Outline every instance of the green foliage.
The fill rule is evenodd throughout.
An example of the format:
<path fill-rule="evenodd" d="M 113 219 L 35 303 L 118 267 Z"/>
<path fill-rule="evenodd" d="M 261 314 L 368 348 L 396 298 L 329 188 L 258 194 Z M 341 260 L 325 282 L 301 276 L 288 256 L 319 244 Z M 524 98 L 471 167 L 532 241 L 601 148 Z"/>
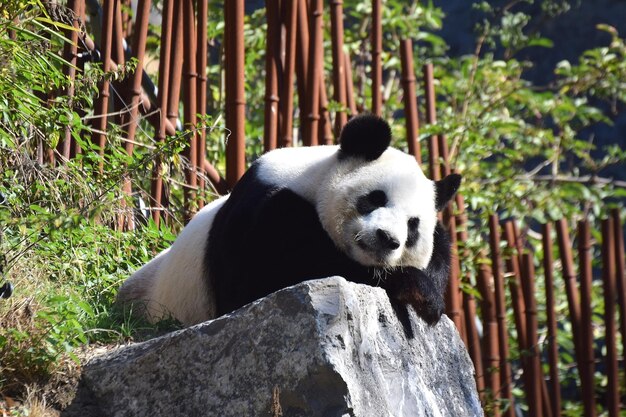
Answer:
<path fill-rule="evenodd" d="M 114 232 L 109 226 L 94 224 L 93 220 L 83 218 L 72 225 L 49 233 L 45 229 L 33 236 L 34 227 L 25 227 L 23 233 L 5 234 L 2 250 L 9 255 L 20 253 L 20 257 L 13 264 L 8 276 L 16 287 L 14 305 L 3 306 L 0 333 L 0 355 L 4 358 L 1 366 L 3 378 L 0 385 L 39 383 L 58 370 L 57 362 L 67 357 L 77 360 L 73 353 L 74 348 L 96 342 L 119 342 L 136 334 L 144 325 L 129 317 L 121 315 L 114 307 L 115 294 L 124 279 L 153 256 L 154 252 L 173 242 L 173 234 L 164 228 L 159 230 L 152 224 L 138 232 Z M 28 305 L 22 307 L 24 296 Z"/>
<path fill-rule="evenodd" d="M 609 118 L 598 108 L 590 105 L 587 96 L 569 95 L 547 88 L 538 88 L 523 79 L 523 71 L 530 65 L 513 59 L 505 61 L 497 60 L 489 53 L 480 58 L 472 56 L 441 63 L 448 67 L 439 73 L 440 91 L 447 99 L 440 101 L 440 126 L 423 128 L 424 135 L 443 132 L 448 135 L 451 145 L 450 151 L 456 168 L 465 175 L 464 188 L 466 199 L 471 209 L 542 221 L 555 220 L 564 216 L 575 219 L 582 215 L 581 206 L 588 203 L 598 207 L 613 191 L 614 187 L 591 187 L 579 178 L 583 175 L 597 175 L 610 164 L 624 164 L 624 153 L 617 150 L 605 150 L 606 157 L 601 161 L 593 157 L 596 145 L 580 136 L 582 130 L 598 123 L 610 123 Z M 508 195 L 506 200 L 501 200 L 500 195 Z M 581 193 L 590 200 L 581 199 Z M 557 195 L 559 204 L 553 204 Z"/>
<path fill-rule="evenodd" d="M 595 48 L 584 52 L 579 59 L 578 65 L 573 65 L 567 61 L 560 62 L 555 70 L 559 78 L 557 86 L 561 94 L 567 94 L 578 97 L 592 96 L 609 102 L 614 113 L 618 111 L 616 107 L 619 102 L 626 102 L 626 91 L 625 87 L 626 77 L 626 46 L 615 28 L 602 24 L 597 26 L 597 29 L 609 33 L 612 38 L 608 46 Z"/>
<path fill-rule="evenodd" d="M 62 132 L 63 125 L 54 126 L 58 118 L 49 118 L 50 114 L 44 107 L 43 95 L 67 86 L 67 79 L 59 69 L 63 59 L 54 51 L 64 40 L 63 35 L 56 30 L 44 24 L 46 16 L 40 12 L 42 8 L 40 1 L 7 1 L 0 8 L 0 90 L 3 94 L 0 100 L 1 110 L 0 114 L 3 127 L 0 131 L 0 144 L 14 146 L 18 145 L 22 137 L 32 136 L 33 132 L 41 138 L 48 130 L 53 131 L 55 126 Z M 20 18 L 20 24 L 13 23 L 16 18 Z"/>
<path fill-rule="evenodd" d="M 594 182 L 609 166 L 625 166 L 626 154 L 613 146 L 599 148 L 585 132 L 589 127 L 612 124 L 611 117 L 624 102 L 623 91 L 624 76 L 622 63 L 624 42 L 613 28 L 598 26 L 612 35 L 610 45 L 584 52 L 577 63 L 560 62 L 554 70 L 554 82 L 540 87 L 526 80 L 525 75 L 535 64 L 516 60 L 515 55 L 525 48 L 536 46 L 551 47 L 551 42 L 540 37 L 540 33 L 527 31 L 531 18 L 512 8 L 495 9 L 483 2 L 484 9 L 492 18 L 479 27 L 476 54 L 455 59 L 436 57 L 439 125 L 422 128 L 423 138 L 434 133 L 444 133 L 448 136 L 453 163 L 457 170 L 464 174 L 463 195 L 469 210 L 469 248 L 473 253 L 484 248 L 486 215 L 497 212 L 502 217 L 514 217 L 531 226 L 565 217 L 573 223 L 584 218 L 596 221 L 607 215 L 607 210 L 620 192 L 620 186 L 610 179 Z M 556 312 L 559 324 L 558 341 L 560 356 L 560 375 L 563 386 L 575 387 L 579 384 L 567 300 L 562 291 L 557 291 Z M 603 302 L 600 287 L 596 281 L 592 297 L 595 314 L 593 320 L 595 329 L 603 329 L 603 319 L 599 309 Z M 540 323 L 545 323 L 545 300 L 541 268 L 537 267 L 538 287 L 535 294 L 540 308 Z M 565 406 L 567 415 L 580 415 L 581 403 L 566 397 Z M 511 329 L 511 353 L 514 367 L 519 367 L 516 357 L 523 354 L 515 345 L 515 331 Z M 526 225 L 524 229 L 533 248 L 540 248 L 541 244 L 535 232 Z M 474 272 L 470 270 L 467 286 L 472 286 Z M 539 266 L 542 254 L 537 251 L 535 264 Z M 508 310 L 508 323 L 514 323 L 512 312 Z M 607 384 L 597 384 L 597 391 L 602 392 Z M 547 334 L 544 327 L 540 332 L 540 341 Z M 603 330 L 598 330 L 596 339 L 603 338 Z M 524 402 L 522 392 L 518 392 L 518 402 Z"/>
<path fill-rule="evenodd" d="M 113 308 L 117 290 L 125 278 L 173 241 L 174 233 L 166 226 L 158 228 L 151 222 L 134 232 L 120 232 L 112 228 L 124 208 L 134 204 L 121 190 L 122 179 L 131 174 L 137 179 L 135 189 L 149 189 L 150 174 L 156 155 L 174 161 L 185 143 L 186 132 L 160 143 L 138 149 L 133 158 L 129 158 L 118 131 L 111 129 L 106 151 L 101 156 L 97 145 L 90 141 L 89 115 L 100 80 L 117 81 L 134 71 L 134 60 L 106 75 L 98 65 L 89 65 L 75 78 L 73 99 L 63 94 L 70 81 L 63 71 L 64 61 L 59 57 L 66 40 L 62 31 L 69 27 L 52 21 L 40 1 L 7 1 L 0 5 L 0 190 L 0 284 L 10 280 L 15 286 L 13 298 L 0 301 L 0 389 L 2 393 L 18 393 L 31 384 L 45 384 L 58 379 L 74 367 L 67 363 L 79 360 L 74 349 L 94 343 L 119 342 L 145 333 L 145 324 Z M 83 152 L 70 161 L 51 165 L 48 155 L 63 140 L 67 125 Z M 107 171 L 101 174 L 98 168 L 103 157 Z M 145 141 L 145 124 L 136 139 Z M 211 117 L 204 122 L 212 138 Z"/>
<path fill-rule="evenodd" d="M 381 57 L 386 82 L 383 88 L 383 116 L 392 123 L 393 132 L 398 130 L 393 124 L 393 115 L 401 101 L 400 74 L 401 61 L 398 52 L 399 43 L 403 39 L 413 39 L 420 42 L 415 43 L 415 57 L 425 57 L 444 54 L 447 48 L 444 40 L 433 32 L 441 28 L 443 15 L 440 9 L 434 7 L 431 2 L 419 3 L 415 2 L 383 1 L 382 15 L 383 35 L 383 49 Z M 344 24 L 346 29 L 344 35 L 345 50 L 350 53 L 354 82 L 354 96 L 360 110 L 371 110 L 371 35 L 372 31 L 371 2 L 362 2 L 350 0 L 343 2 L 345 15 Z M 330 39 L 330 22 L 325 20 L 327 31 L 325 38 Z M 330 61 L 330 46 L 327 46 L 326 60 Z"/>

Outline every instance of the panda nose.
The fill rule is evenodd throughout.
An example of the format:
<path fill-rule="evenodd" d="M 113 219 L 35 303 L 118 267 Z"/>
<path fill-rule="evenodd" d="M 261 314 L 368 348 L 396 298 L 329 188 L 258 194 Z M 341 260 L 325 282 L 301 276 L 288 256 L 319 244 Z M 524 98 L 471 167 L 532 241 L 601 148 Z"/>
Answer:
<path fill-rule="evenodd" d="M 378 240 L 382 247 L 386 249 L 394 250 L 400 248 L 400 242 L 387 231 L 381 229 L 377 229 L 376 234 Z"/>

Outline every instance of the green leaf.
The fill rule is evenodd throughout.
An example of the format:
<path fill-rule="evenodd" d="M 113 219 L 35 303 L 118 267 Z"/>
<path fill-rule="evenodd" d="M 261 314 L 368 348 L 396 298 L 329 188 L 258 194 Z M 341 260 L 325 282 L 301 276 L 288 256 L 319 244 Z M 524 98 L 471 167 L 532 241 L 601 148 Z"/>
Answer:
<path fill-rule="evenodd" d="M 547 38 L 540 37 L 538 38 L 531 38 L 528 43 L 528 46 L 535 46 L 540 47 L 551 48 L 554 46 L 553 41 Z"/>

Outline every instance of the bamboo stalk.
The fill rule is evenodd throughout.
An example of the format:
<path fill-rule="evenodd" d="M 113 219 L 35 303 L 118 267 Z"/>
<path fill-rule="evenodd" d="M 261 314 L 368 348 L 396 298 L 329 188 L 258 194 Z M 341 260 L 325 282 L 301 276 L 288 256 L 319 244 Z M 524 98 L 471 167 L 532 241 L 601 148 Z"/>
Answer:
<path fill-rule="evenodd" d="M 321 66 L 319 70 L 320 82 L 319 81 L 320 99 L 320 110 L 319 108 L 320 117 L 318 133 L 318 143 L 326 145 L 332 145 L 334 142 L 332 127 L 330 120 L 330 114 L 328 110 L 328 102 L 324 77 L 323 66 Z M 320 65 L 323 65 L 323 60 L 320 60 Z"/>
<path fill-rule="evenodd" d="M 124 50 L 124 41 L 121 5 L 121 0 L 115 1 L 114 12 L 111 58 L 118 66 L 123 67 L 126 61 Z M 121 92 L 110 97 L 109 109 L 114 109 L 111 122 L 119 126 L 125 126 L 128 122 L 128 116 L 126 112 L 126 103 L 128 99 L 126 92 L 122 92 L 125 86 L 125 81 L 115 80 L 112 83 L 113 92 Z M 126 187 L 131 184 L 123 181 L 122 186 L 123 190 L 130 192 Z M 118 226 L 122 227 L 123 212 L 118 218 L 119 219 Z M 125 212 L 125 202 L 123 200 L 121 210 Z M 126 145 L 130 144 L 127 141 Z"/>
<path fill-rule="evenodd" d="M 84 7 L 84 0 L 68 0 L 67 6 L 72 15 L 72 26 L 73 30 L 66 30 L 65 35 L 71 42 L 65 42 L 64 47 L 63 56 L 68 65 L 64 65 L 63 72 L 69 80 L 68 87 L 63 93 L 69 100 L 70 106 L 72 106 L 72 99 L 75 93 L 74 82 L 76 76 L 77 56 L 77 45 L 79 37 L 81 11 Z M 61 141 L 58 147 L 58 151 L 64 160 L 68 160 L 71 156 L 72 140 L 73 142 L 71 125 L 68 124 L 65 128 L 63 141 Z"/>
<path fill-rule="evenodd" d="M 612 218 L 602 220 L 602 264 L 604 291 L 605 315 L 605 328 L 606 356 L 605 361 L 608 381 L 607 381 L 606 408 L 609 417 L 618 417 L 620 406 L 618 374 L 618 365 L 616 344 L 615 305 L 616 288 L 615 277 L 615 261 L 616 263 L 613 229 L 613 222 Z"/>
<path fill-rule="evenodd" d="M 496 310 L 494 293 L 490 288 L 490 282 L 492 275 L 486 263 L 482 262 L 479 266 L 477 284 L 482 300 L 481 306 L 482 318 L 484 324 L 483 345 L 484 359 L 482 372 L 484 373 L 485 385 L 489 395 L 490 415 L 494 417 L 498 417 L 501 415 L 499 406 L 497 399 L 500 393 L 500 367 L 499 344 L 498 326 L 496 316 Z M 483 406 L 488 400 L 483 395 Z M 479 368 L 475 368 L 477 373 L 481 371 Z"/>
<path fill-rule="evenodd" d="M 280 65 L 280 52 L 281 35 L 279 2 L 273 0 L 266 0 L 266 13 L 267 25 L 265 67 L 266 67 L 265 88 L 264 150 L 267 152 L 277 147 L 278 120 L 279 97 L 278 76 Z"/>
<path fill-rule="evenodd" d="M 308 117 L 307 109 L 308 104 L 307 87 L 309 82 L 308 77 L 309 33 L 308 8 L 307 0 L 293 0 L 298 2 L 297 13 L 296 62 L 295 66 L 296 72 L 299 107 L 300 136 L 304 138 Z"/>
<path fill-rule="evenodd" d="M 174 5 L 174 9 L 172 41 L 172 52 L 170 58 L 171 59 L 169 76 L 170 78 L 169 84 L 170 88 L 169 98 L 166 111 L 167 117 L 172 126 L 176 126 L 179 118 L 179 108 L 183 63 L 183 53 L 184 49 L 183 32 L 183 5 L 182 1 L 176 1 Z"/>
<path fill-rule="evenodd" d="M 139 102 L 141 97 L 142 89 L 141 85 L 145 58 L 145 51 L 149 22 L 149 17 L 151 6 L 151 0 L 139 0 L 137 6 L 137 20 L 132 43 L 132 50 L 137 60 L 137 67 L 135 72 L 129 81 L 128 85 L 130 92 L 130 97 L 128 105 L 129 117 L 126 133 L 126 136 L 129 140 L 126 146 L 127 155 L 132 155 L 133 151 L 133 146 L 132 141 L 134 141 L 136 130 L 138 124 L 135 120 L 139 111 Z"/>
<path fill-rule="evenodd" d="M 519 228 L 517 221 L 512 221 L 511 224 L 512 229 L 514 246 L 511 246 L 516 248 L 517 260 L 518 265 L 522 265 L 522 256 L 524 252 L 524 244 Z M 521 272 L 521 266 L 520 269 Z"/>
<path fill-rule="evenodd" d="M 406 137 L 409 153 L 414 156 L 419 163 L 421 163 L 421 151 L 419 141 L 419 124 L 417 102 L 415 88 L 416 80 L 413 65 L 413 59 L 412 40 L 405 39 L 400 42 L 400 51 L 402 70 L 401 81 L 403 89 L 403 96 L 406 130 Z"/>
<path fill-rule="evenodd" d="M 112 44 L 111 59 L 119 65 L 122 66 L 125 64 L 124 41 L 122 13 L 121 6 L 121 0 L 116 0 L 114 8 L 113 35 Z M 116 108 L 120 109 L 123 107 L 119 104 Z M 113 101 L 117 101 L 117 99 Z"/>
<path fill-rule="evenodd" d="M 99 88 L 99 94 L 95 104 L 94 115 L 92 140 L 99 148 L 99 154 L 100 158 L 99 165 L 99 172 L 102 173 L 104 168 L 104 156 L 106 144 L 107 118 L 107 113 L 110 95 L 109 91 L 110 83 L 106 77 L 101 82 Z M 111 55 L 113 35 L 114 5 L 115 0 L 103 0 L 103 6 L 104 12 L 102 30 L 102 54 L 103 72 L 108 73 L 111 69 Z"/>
<path fill-rule="evenodd" d="M 232 0 L 225 3 L 227 20 L 225 29 L 228 33 L 228 43 L 226 47 L 226 54 L 231 57 L 226 62 L 226 89 L 227 130 L 229 135 L 227 139 L 226 150 L 227 158 L 226 179 L 231 189 L 245 172 L 245 106 L 244 75 L 244 44 L 243 40 L 244 18 L 244 0 Z"/>
<path fill-rule="evenodd" d="M 433 67 L 431 63 L 423 65 L 423 72 L 425 88 L 426 110 L 426 115 L 427 123 L 431 125 L 436 124 L 435 95 L 433 72 Z M 428 138 L 428 156 L 430 177 L 434 181 L 441 180 L 441 173 L 439 167 L 439 152 L 438 141 L 436 135 L 434 135 Z"/>
<path fill-rule="evenodd" d="M 449 156 L 447 140 L 446 135 L 442 134 L 437 135 L 438 147 L 438 151 L 440 158 L 441 163 L 440 166 L 441 177 L 443 178 L 451 173 L 451 168 L 449 162 Z"/>
<path fill-rule="evenodd" d="M 285 59 L 282 84 L 279 105 L 281 117 L 280 140 L 279 146 L 283 147 L 293 145 L 293 139 L 292 135 L 293 125 L 293 86 L 296 52 L 296 29 L 299 0 L 283 1 L 283 7 L 286 7 L 286 32 Z"/>
<path fill-rule="evenodd" d="M 527 339 L 526 330 L 527 328 L 525 320 L 525 306 L 521 284 L 521 275 L 520 266 L 518 260 L 518 251 L 515 236 L 513 220 L 504 223 L 504 232 L 508 247 L 517 252 L 506 258 L 507 272 L 512 275 L 509 281 L 509 289 L 511 297 L 514 314 L 515 323 L 518 334 L 521 350 L 527 349 L 526 343 Z"/>
<path fill-rule="evenodd" d="M 351 117 L 357 115 L 358 113 L 354 96 L 354 87 L 352 73 L 352 69 L 351 60 L 349 55 L 346 51 L 344 54 L 345 61 L 346 89 L 346 98 L 348 107 L 350 112 L 349 115 Z"/>
<path fill-rule="evenodd" d="M 578 364 L 582 388 L 587 394 L 583 395 L 584 412 L 584 416 L 595 417 L 596 413 L 594 381 L 595 362 L 593 348 L 592 318 L 591 297 L 592 268 L 590 226 L 588 220 L 583 220 L 578 223 L 578 248 L 580 275 L 580 310 L 581 360 Z"/>
<path fill-rule="evenodd" d="M 510 417 L 515 417 L 515 410 L 513 397 L 511 388 L 512 378 L 511 369 L 509 361 L 509 353 L 508 330 L 507 326 L 505 296 L 504 281 L 501 267 L 502 263 L 500 247 L 500 233 L 499 220 L 497 214 L 493 214 L 489 216 L 490 239 L 490 247 L 492 263 L 492 269 L 494 280 L 494 293 L 496 313 L 498 328 L 498 336 L 500 360 L 500 374 L 501 378 L 500 383 L 502 390 L 501 397 L 509 402 L 509 407 L 504 414 Z"/>
<path fill-rule="evenodd" d="M 165 140 L 167 116 L 166 112 L 169 95 L 169 77 L 173 19 L 174 9 L 173 0 L 164 0 L 163 7 L 163 13 L 161 29 L 161 45 L 159 65 L 159 74 L 158 97 L 160 112 L 159 117 L 158 128 L 156 134 L 157 142 L 162 144 Z M 162 192 L 163 186 L 161 172 L 161 167 L 163 159 L 161 154 L 157 154 L 155 158 L 151 184 L 151 189 L 152 205 L 157 209 L 152 211 L 153 219 L 157 227 L 160 225 Z"/>
<path fill-rule="evenodd" d="M 137 60 L 137 66 L 133 76 L 127 81 L 128 97 L 128 102 L 126 106 L 126 137 L 128 140 L 124 146 L 128 156 L 132 156 L 134 149 L 134 141 L 136 130 L 138 123 L 136 119 L 139 112 L 139 102 L 141 98 L 142 90 L 141 86 L 143 71 L 143 65 L 145 57 L 145 49 L 149 20 L 149 15 L 151 4 L 151 0 L 140 0 L 137 5 L 137 27 L 134 33 L 132 44 L 132 49 Z M 134 229 L 134 220 L 131 212 L 120 216 L 119 223 L 120 230 L 125 224 L 129 231 Z M 132 195 L 132 186 L 131 179 L 128 175 L 124 175 L 122 187 L 127 196 Z"/>
<path fill-rule="evenodd" d="M 535 278 L 533 258 L 531 254 L 523 253 L 522 259 L 525 289 L 527 337 L 526 345 L 528 354 L 528 378 L 526 378 L 527 386 L 526 385 L 527 402 L 529 410 L 529 417 L 538 417 L 542 416 L 542 405 L 541 382 L 543 379 L 540 367 L 540 361 L 538 347 L 538 332 L 537 309 L 535 297 Z"/>
<path fill-rule="evenodd" d="M 460 287 L 460 269 L 458 253 L 458 236 L 456 232 L 456 219 L 452 215 L 448 222 L 448 229 L 450 237 L 450 242 L 453 254 L 452 259 L 449 283 L 448 284 L 446 300 L 446 314 L 454 323 L 459 333 L 461 338 L 467 346 L 467 337 L 463 323 L 463 311 Z"/>
<path fill-rule="evenodd" d="M 566 219 L 560 219 L 556 224 L 557 239 L 559 247 L 562 267 L 563 269 L 563 278 L 567 296 L 574 343 L 576 360 L 578 364 L 582 363 L 581 354 L 580 313 L 580 305 L 579 296 L 576 283 L 576 275 L 574 269 L 574 265 L 572 257 L 572 248 L 568 230 Z M 584 390 L 583 398 L 592 394 Z"/>
<path fill-rule="evenodd" d="M 476 303 L 474 295 L 468 292 L 463 292 L 463 305 L 467 339 L 467 347 L 475 367 L 475 377 L 477 389 L 482 400 L 484 401 L 485 379 L 484 379 L 481 347 L 481 343 L 476 326 Z"/>
<path fill-rule="evenodd" d="M 345 62 L 343 48 L 344 29 L 343 20 L 343 0 L 331 0 L 331 25 L 333 73 L 334 100 L 342 107 L 346 106 L 346 95 Z M 335 137 L 339 138 L 341 130 L 347 121 L 347 115 L 345 111 L 341 110 L 336 112 L 334 129 Z"/>
<path fill-rule="evenodd" d="M 320 116 L 319 112 L 320 104 L 320 62 L 322 58 L 323 27 L 322 26 L 323 4 L 322 0 L 311 0 L 311 10 L 309 18 L 309 43 L 307 68 L 306 103 L 306 123 L 303 135 L 303 141 L 306 146 L 318 145 L 318 133 Z"/>
<path fill-rule="evenodd" d="M 70 157 L 73 158 L 82 153 L 82 150 L 78 141 L 73 141 L 70 151 Z M 81 22 L 86 22 L 86 9 L 85 5 L 84 0 L 79 0 L 80 2 L 79 14 L 78 16 Z M 77 60 L 77 71 L 84 74 L 85 64 L 84 60 Z M 82 38 L 82 42 L 86 45 L 87 34 L 81 33 L 79 38 Z M 79 115 L 83 116 L 85 112 L 79 109 L 77 111 Z M 91 41 L 91 45 L 95 48 L 95 45 Z"/>
<path fill-rule="evenodd" d="M 542 226 L 542 237 L 544 257 L 543 261 L 544 265 L 546 300 L 547 328 L 548 354 L 548 358 L 550 370 L 550 391 L 552 414 L 555 417 L 561 416 L 561 398 L 560 383 L 558 371 L 559 355 L 558 356 L 557 328 L 555 310 L 553 258 L 552 242 L 551 237 L 552 225 L 548 223 Z"/>
<path fill-rule="evenodd" d="M 526 312 L 528 300 L 525 300 L 527 293 L 523 288 L 522 277 L 527 276 L 528 272 L 524 270 L 525 265 L 521 262 L 523 255 L 520 257 L 523 247 L 517 226 L 513 220 L 505 223 L 505 235 L 509 249 L 513 249 L 517 252 L 507 259 L 508 272 L 512 272 L 512 279 L 509 280 L 509 287 L 511 295 L 515 319 L 519 337 L 519 344 L 522 351 L 532 349 L 532 346 L 527 345 L 529 338 L 528 333 L 527 312 Z M 534 371 L 529 369 L 533 364 L 528 358 L 522 357 L 522 366 L 524 369 L 524 378 L 526 386 L 530 386 L 535 383 L 539 385 L 540 392 L 543 400 L 541 404 L 543 408 L 543 416 L 547 417 L 551 417 L 551 411 L 549 405 L 549 396 L 546 382 L 543 378 L 541 368 L 538 371 L 541 377 L 533 381 L 527 379 L 532 377 Z"/>
<path fill-rule="evenodd" d="M 615 208 L 611 210 L 611 217 L 613 221 L 613 230 L 615 247 L 616 269 L 616 284 L 618 299 L 618 306 L 620 317 L 620 328 L 622 343 L 622 352 L 626 352 L 626 275 L 624 238 L 619 209 Z M 626 387 L 626 372 L 625 374 L 625 379 L 623 383 Z"/>
<path fill-rule="evenodd" d="M 382 94 L 381 90 L 382 86 L 382 62 L 381 58 L 382 54 L 382 21 L 381 0 L 372 0 L 372 29 L 371 33 L 372 55 L 372 113 L 381 117 L 382 111 Z"/>
<path fill-rule="evenodd" d="M 208 57 L 207 58 L 208 44 L 207 34 L 208 16 L 208 0 L 197 0 L 197 39 L 196 43 L 197 55 L 196 59 L 197 71 L 197 97 L 196 110 L 201 119 L 206 115 L 207 99 L 207 77 L 206 73 Z M 196 168 L 199 173 L 198 180 L 198 189 L 202 198 L 198 198 L 198 208 L 201 209 L 204 205 L 205 198 L 202 194 L 206 186 L 205 181 L 205 174 L 204 163 L 206 159 L 206 129 L 204 126 L 199 131 L 197 135 Z"/>
<path fill-rule="evenodd" d="M 194 209 L 193 205 L 196 198 L 197 176 L 196 172 L 198 159 L 197 154 L 196 112 L 197 96 L 196 33 L 194 0 L 184 0 L 183 5 L 183 18 L 184 26 L 183 30 L 184 50 L 183 71 L 184 87 L 184 115 L 185 127 L 188 133 L 188 145 L 182 152 L 189 162 L 189 166 L 185 170 L 186 183 L 189 186 L 184 188 L 185 221 L 188 222 L 193 216 Z"/>
<path fill-rule="evenodd" d="M 444 224 L 448 224 L 451 235 L 456 234 L 457 241 L 453 243 L 453 248 L 456 258 L 454 264 L 457 268 L 455 281 L 451 279 L 450 288 L 450 292 L 453 298 L 451 302 L 453 311 L 459 311 L 459 322 L 461 334 L 464 341 L 468 341 L 469 336 L 465 331 L 466 326 L 462 326 L 463 322 L 470 319 L 463 314 L 465 310 L 463 303 L 464 300 L 460 284 L 461 278 L 461 259 L 465 259 L 469 260 L 471 256 L 465 245 L 468 240 L 467 227 L 467 218 L 465 212 L 465 205 L 461 193 L 457 193 L 455 197 L 455 202 L 450 202 L 445 208 L 443 212 L 443 218 Z M 470 280 L 469 271 L 465 276 L 466 282 Z M 458 247 L 464 247 L 461 255 Z M 454 205 L 456 203 L 457 210 L 455 216 Z"/>

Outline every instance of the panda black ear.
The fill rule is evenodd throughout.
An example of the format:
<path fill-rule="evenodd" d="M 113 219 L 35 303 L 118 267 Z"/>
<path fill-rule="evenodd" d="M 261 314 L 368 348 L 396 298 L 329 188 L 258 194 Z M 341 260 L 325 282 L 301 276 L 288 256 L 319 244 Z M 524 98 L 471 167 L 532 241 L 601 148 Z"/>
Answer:
<path fill-rule="evenodd" d="M 435 204 L 437 211 L 441 211 L 445 206 L 449 202 L 459 189 L 462 178 L 460 174 L 450 174 L 443 179 L 435 182 L 436 198 Z"/>
<path fill-rule="evenodd" d="M 370 114 L 364 114 L 352 118 L 344 127 L 340 136 L 340 157 L 346 157 L 351 156 L 364 158 L 368 161 L 372 161 L 378 158 L 387 148 L 391 141 L 391 129 L 388 123 L 380 117 Z"/>

